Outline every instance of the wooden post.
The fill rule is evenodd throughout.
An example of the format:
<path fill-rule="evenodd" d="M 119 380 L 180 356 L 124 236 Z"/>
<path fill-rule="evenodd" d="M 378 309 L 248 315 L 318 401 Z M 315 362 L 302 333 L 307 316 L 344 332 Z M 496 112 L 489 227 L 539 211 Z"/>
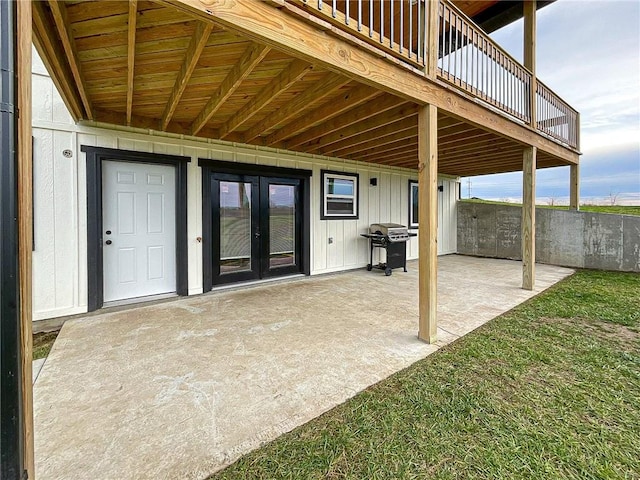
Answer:
<path fill-rule="evenodd" d="M 32 2 L 17 1 L 17 72 L 19 119 L 18 132 L 18 252 L 22 365 L 23 439 L 23 461 L 30 480 L 35 479 L 34 462 L 32 361 L 32 227 L 33 210 L 32 193 L 32 82 Z"/>
<path fill-rule="evenodd" d="M 418 337 L 428 343 L 435 343 L 437 333 L 437 166 L 437 108 L 431 104 L 419 108 L 418 125 L 418 137 L 419 221 L 419 328 Z"/>
<path fill-rule="evenodd" d="M 579 210 L 579 164 L 572 164 L 570 167 L 570 210 Z"/>
<path fill-rule="evenodd" d="M 537 28 L 536 19 L 536 0 L 527 0 L 523 2 L 524 30 L 524 65 L 532 74 L 531 84 L 529 92 L 530 118 L 530 127 L 536 128 L 537 117 L 536 106 L 536 92 L 537 88 L 536 67 L 536 32 Z"/>
<path fill-rule="evenodd" d="M 438 47 L 439 0 L 427 1 L 425 8 L 427 8 L 427 27 L 426 64 L 426 73 L 428 78 L 436 79 L 437 75 Z"/>
<path fill-rule="evenodd" d="M 528 147 L 524 149 L 523 158 L 523 200 L 522 223 L 522 261 L 523 275 L 522 288 L 528 290 L 533 290 L 535 283 L 535 203 L 536 173 L 536 155 L 537 151 L 536 147 Z"/>

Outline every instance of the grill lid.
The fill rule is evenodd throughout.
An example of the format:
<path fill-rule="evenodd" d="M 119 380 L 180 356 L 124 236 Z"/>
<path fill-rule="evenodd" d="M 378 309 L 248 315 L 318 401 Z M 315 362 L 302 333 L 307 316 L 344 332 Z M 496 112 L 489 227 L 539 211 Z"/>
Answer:
<path fill-rule="evenodd" d="M 409 239 L 409 235 L 408 230 L 406 226 L 394 223 L 376 223 L 370 225 L 369 230 L 370 234 L 379 234 L 387 237 L 391 241 L 406 241 Z"/>

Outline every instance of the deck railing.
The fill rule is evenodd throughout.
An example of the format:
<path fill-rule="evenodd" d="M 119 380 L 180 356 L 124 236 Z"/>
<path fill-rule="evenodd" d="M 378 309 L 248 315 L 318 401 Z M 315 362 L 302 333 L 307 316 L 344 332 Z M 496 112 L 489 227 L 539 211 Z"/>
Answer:
<path fill-rule="evenodd" d="M 317 16 L 335 25 L 342 30 L 353 33 L 360 39 L 384 51 L 397 59 L 415 67 L 424 68 L 426 64 L 427 33 L 426 29 L 428 12 L 426 0 L 285 0 L 289 3 L 302 6 Z"/>
<path fill-rule="evenodd" d="M 579 147 L 579 116 L 577 111 L 570 106 L 544 84 L 538 80 L 536 92 L 536 111 L 537 129 L 546 134 L 576 149 Z"/>
<path fill-rule="evenodd" d="M 439 47 L 438 74 L 440 78 L 478 97 L 495 107 L 527 123 L 531 121 L 528 91 L 531 85 L 532 74 L 501 48 L 463 13 L 454 6 L 443 0 L 439 0 L 438 42 Z"/>
<path fill-rule="evenodd" d="M 363 42 L 412 67 L 417 72 L 426 75 L 429 39 L 430 34 L 437 35 L 437 76 L 441 80 L 462 90 L 526 124 L 531 124 L 531 106 L 532 73 L 498 45 L 459 9 L 448 0 L 438 0 L 437 32 L 428 33 L 429 17 L 428 0 L 284 0 L 288 3 L 348 34 L 359 44 Z M 537 130 L 573 148 L 579 148 L 579 121 L 577 112 L 541 82 L 537 81 L 535 100 Z"/>

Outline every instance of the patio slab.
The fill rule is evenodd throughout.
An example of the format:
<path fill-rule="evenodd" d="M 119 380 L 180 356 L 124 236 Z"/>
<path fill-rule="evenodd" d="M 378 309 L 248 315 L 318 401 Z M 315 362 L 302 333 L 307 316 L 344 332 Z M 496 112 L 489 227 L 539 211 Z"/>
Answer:
<path fill-rule="evenodd" d="M 76 479 L 202 479 L 251 450 L 338 405 L 365 388 L 406 367 L 568 276 L 573 270 L 538 264 L 535 292 L 520 290 L 521 262 L 457 256 L 439 257 L 438 342 L 430 346 L 418 340 L 417 262 L 409 262 L 407 274 L 398 269 L 388 278 L 382 272 L 361 270 L 209 294 L 68 321 L 64 325 L 34 387 L 36 473 L 39 480 Z"/>

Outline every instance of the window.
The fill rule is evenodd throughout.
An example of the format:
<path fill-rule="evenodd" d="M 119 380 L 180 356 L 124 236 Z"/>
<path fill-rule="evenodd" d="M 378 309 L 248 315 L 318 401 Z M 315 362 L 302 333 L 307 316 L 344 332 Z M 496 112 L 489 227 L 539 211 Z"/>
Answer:
<path fill-rule="evenodd" d="M 419 217 L 418 214 L 418 181 L 409 180 L 409 205 L 408 212 L 409 210 L 408 228 L 418 228 Z"/>
<path fill-rule="evenodd" d="M 321 172 L 321 219 L 325 220 L 330 219 L 358 219 L 359 214 L 358 203 L 359 178 L 358 174 L 351 173 L 334 172 L 323 170 Z"/>

